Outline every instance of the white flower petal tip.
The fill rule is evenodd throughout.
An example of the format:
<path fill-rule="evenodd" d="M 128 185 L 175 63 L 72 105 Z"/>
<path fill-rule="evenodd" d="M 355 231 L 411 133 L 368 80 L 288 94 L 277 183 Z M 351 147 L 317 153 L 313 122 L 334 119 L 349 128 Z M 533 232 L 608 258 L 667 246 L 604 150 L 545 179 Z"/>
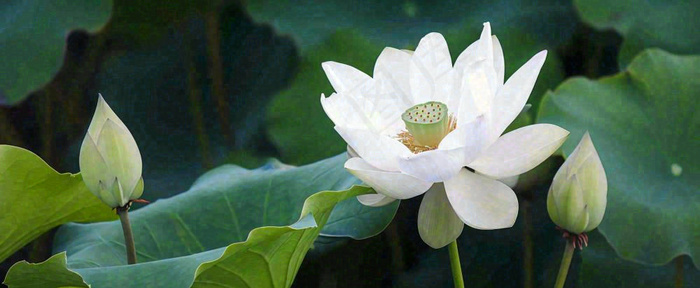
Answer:
<path fill-rule="evenodd" d="M 498 91 L 494 99 L 491 112 L 493 115 L 494 129 L 499 136 L 518 115 L 522 110 L 525 105 L 533 89 L 541 69 L 546 59 L 547 51 L 543 50 L 534 56 L 526 63 L 517 70 L 505 83 Z"/>
<path fill-rule="evenodd" d="M 429 189 L 432 183 L 421 180 L 412 176 L 397 172 L 393 172 L 383 171 L 372 166 L 361 158 L 356 157 L 347 160 L 344 166 L 349 172 L 377 191 L 379 194 L 396 199 L 408 199 L 422 194 Z"/>
<path fill-rule="evenodd" d="M 506 134 L 501 137 L 474 161 L 467 166 L 481 173 L 494 178 L 503 178 L 518 175 L 526 172 L 532 169 L 541 163 L 554 153 L 565 141 L 569 135 L 568 131 L 558 126 L 550 124 L 534 124 L 517 129 Z"/>
<path fill-rule="evenodd" d="M 519 207 L 517 198 L 514 192 L 506 185 L 496 180 L 470 172 L 464 168 L 456 176 L 444 183 L 448 198 L 455 212 L 464 223 L 473 228 L 481 230 L 490 230 L 508 228 L 513 226 L 517 217 Z"/>
<path fill-rule="evenodd" d="M 464 224 L 459 218 L 452 208 L 446 195 L 444 185 L 440 183 L 436 183 L 426 192 L 420 205 L 417 224 L 420 238 L 429 246 L 435 249 L 442 248 L 457 239 L 463 230 Z"/>
<path fill-rule="evenodd" d="M 366 84 L 373 79 L 359 70 L 349 65 L 344 64 L 332 61 L 322 62 L 322 67 L 335 91 L 339 93 L 349 93 L 357 90 L 361 86 Z"/>
<path fill-rule="evenodd" d="M 357 200 L 362 204 L 366 206 L 375 207 L 379 207 L 387 205 L 392 203 L 398 199 L 391 198 L 381 194 L 365 194 L 367 195 L 363 195 L 357 196 Z"/>

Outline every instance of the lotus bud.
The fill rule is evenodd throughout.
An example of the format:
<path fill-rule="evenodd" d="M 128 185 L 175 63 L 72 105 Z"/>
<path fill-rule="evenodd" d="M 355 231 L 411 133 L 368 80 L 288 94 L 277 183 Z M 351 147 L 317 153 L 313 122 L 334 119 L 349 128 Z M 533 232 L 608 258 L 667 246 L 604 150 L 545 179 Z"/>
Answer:
<path fill-rule="evenodd" d="M 601 161 L 588 132 L 586 132 L 575 149 L 556 173 L 549 191 L 547 199 L 547 207 L 550 217 L 556 225 L 570 233 L 577 234 L 588 232 L 596 228 L 602 221 L 605 211 L 607 200 L 607 180 Z"/>
<path fill-rule="evenodd" d="M 106 204 L 113 208 L 122 207 L 141 197 L 144 187 L 142 176 L 142 159 L 135 140 L 125 125 L 117 116 L 100 95 L 97 106 L 80 150 L 79 163 L 83 181 L 91 192 Z"/>

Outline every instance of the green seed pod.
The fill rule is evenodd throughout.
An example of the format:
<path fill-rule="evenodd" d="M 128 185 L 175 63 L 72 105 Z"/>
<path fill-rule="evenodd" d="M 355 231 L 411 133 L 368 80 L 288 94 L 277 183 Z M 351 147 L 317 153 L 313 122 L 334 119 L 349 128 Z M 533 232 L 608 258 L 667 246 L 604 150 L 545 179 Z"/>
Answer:
<path fill-rule="evenodd" d="M 413 137 L 416 144 L 426 146 L 437 146 L 443 138 L 449 131 L 449 123 L 448 110 L 446 105 L 439 102 L 432 101 L 425 103 L 416 105 L 406 110 L 402 115 L 402 119 L 406 125 L 406 129 L 410 132 Z"/>
<path fill-rule="evenodd" d="M 596 228 L 602 221 L 605 211 L 607 200 L 607 180 L 601 161 L 588 132 L 586 132 L 578 145 L 557 172 L 548 193 L 547 202 L 547 207 L 551 220 L 560 227 L 572 233 L 577 234 L 588 232 Z"/>
<path fill-rule="evenodd" d="M 110 207 L 114 208 L 124 206 L 131 200 L 139 199 L 142 194 L 144 187 L 142 176 L 142 162 L 139 150 L 133 137 L 125 125 L 117 116 L 100 95 L 96 110 L 81 147 L 79 161 L 81 173 L 84 182 L 90 191 Z"/>

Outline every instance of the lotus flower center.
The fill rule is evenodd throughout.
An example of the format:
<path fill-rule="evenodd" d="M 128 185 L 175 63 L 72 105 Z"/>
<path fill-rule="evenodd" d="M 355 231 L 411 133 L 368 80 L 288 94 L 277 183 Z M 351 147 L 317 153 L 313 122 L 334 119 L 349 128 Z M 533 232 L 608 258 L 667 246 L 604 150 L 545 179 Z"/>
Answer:
<path fill-rule="evenodd" d="M 439 144 L 448 133 L 456 128 L 455 122 L 453 117 L 449 116 L 447 107 L 444 103 L 433 101 L 428 102 L 416 105 L 406 110 L 401 116 L 407 131 L 400 132 L 397 138 L 414 153 L 418 153 L 430 150 L 436 149 Z"/>

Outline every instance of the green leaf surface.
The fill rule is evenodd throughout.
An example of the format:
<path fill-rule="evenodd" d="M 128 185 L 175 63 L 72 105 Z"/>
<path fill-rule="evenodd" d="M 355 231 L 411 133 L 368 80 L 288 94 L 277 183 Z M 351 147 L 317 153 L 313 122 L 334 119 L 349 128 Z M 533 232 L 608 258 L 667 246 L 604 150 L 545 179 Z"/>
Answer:
<path fill-rule="evenodd" d="M 104 287 L 112 283 L 128 282 L 129 287 L 189 287 L 194 279 L 196 287 L 219 284 L 239 287 L 246 283 L 251 287 L 284 287 L 290 284 L 305 254 L 326 223 L 334 223 L 335 229 L 324 234 L 357 238 L 365 238 L 379 233 L 393 218 L 397 205 L 369 210 L 348 205 L 331 212 L 338 202 L 361 194 L 372 193 L 371 188 L 357 186 L 347 189 L 359 181 L 344 170 L 345 155 L 339 156 L 299 168 L 273 163 L 256 170 L 249 170 L 230 165 L 219 167 L 200 177 L 188 191 L 171 198 L 160 200 L 130 214 L 139 260 L 138 265 L 126 265 L 121 229 L 117 221 L 92 225 L 71 224 L 63 226 L 56 235 L 54 252 L 67 251 L 68 268 L 77 272 L 93 287 Z M 351 220 L 344 209 L 364 212 Z M 308 196 L 320 190 L 345 190 L 341 192 L 322 192 Z M 255 228 L 262 226 L 281 226 L 297 221 L 291 226 Z M 340 223 L 352 228 L 347 231 L 338 227 Z M 356 199 L 348 199 L 355 205 L 361 205 Z M 381 224 L 364 224 L 373 221 Z"/>
<path fill-rule="evenodd" d="M 0 6 L 0 53 L 0 104 L 14 104 L 22 100 L 35 90 L 40 88 L 52 79 L 63 63 L 66 37 L 71 30 L 80 29 L 95 31 L 104 25 L 110 17 L 112 6 L 112 0 L 90 1 L 86 0 L 66 1 L 53 1 L 48 4 L 44 1 L 13 0 L 4 2 Z"/>
<path fill-rule="evenodd" d="M 556 124 L 570 131 L 571 135 L 562 148 L 564 155 L 570 154 L 585 131 L 588 130 L 600 156 L 608 178 L 608 201 L 606 213 L 598 229 L 623 259 L 656 265 L 666 264 L 678 255 L 688 254 L 697 267 L 700 254 L 700 223 L 697 218 L 700 207 L 700 166 L 700 137 L 700 118 L 697 113 L 700 108 L 696 93 L 700 90 L 700 56 L 678 56 L 654 49 L 643 52 L 630 64 L 627 70 L 614 76 L 594 81 L 578 78 L 568 80 L 554 91 L 545 96 L 537 122 Z"/>
<path fill-rule="evenodd" d="M 574 253 L 580 253 L 582 258 L 581 269 L 578 279 L 581 287 L 622 288 L 634 288 L 638 287 L 653 288 L 662 288 L 673 287 L 676 280 L 677 267 L 675 262 L 662 266 L 650 266 L 625 260 L 619 257 L 603 236 L 595 230 L 589 233 L 589 246 Z M 700 271 L 696 270 L 691 261 L 686 256 L 684 259 L 681 271 L 685 287 L 691 287 L 696 283 L 700 283 Z"/>
<path fill-rule="evenodd" d="M 29 151 L 18 147 L 6 145 L 0 145 L 0 200 L 0 232 L 0 259 L 4 259 L 30 242 L 35 238 L 57 226 L 70 222 L 88 222 L 110 220 L 117 218 L 115 213 L 90 192 L 84 184 L 79 174 L 59 173 L 45 163 L 40 157 Z"/>
<path fill-rule="evenodd" d="M 700 32 L 697 28 L 700 24 L 700 15 L 697 8 L 700 2 L 692 0 L 687 1 L 637 0 L 609 1 L 601 0 L 575 0 L 574 2 L 579 14 L 584 21 L 599 29 L 614 29 L 625 38 L 620 51 L 619 60 L 624 67 L 633 59 L 633 57 L 646 48 L 660 48 L 676 54 L 700 54 Z"/>
<path fill-rule="evenodd" d="M 29 263 L 25 261 L 19 262 L 13 266 L 13 273 L 7 275 L 3 283 L 9 287 L 17 288 L 40 287 L 37 282 L 31 283 L 25 279 L 36 278 L 37 275 L 51 275 L 41 280 L 41 287 L 91 287 L 85 283 L 80 275 L 66 268 L 66 253 L 62 252 L 55 255 L 43 262 L 35 264 Z"/>

